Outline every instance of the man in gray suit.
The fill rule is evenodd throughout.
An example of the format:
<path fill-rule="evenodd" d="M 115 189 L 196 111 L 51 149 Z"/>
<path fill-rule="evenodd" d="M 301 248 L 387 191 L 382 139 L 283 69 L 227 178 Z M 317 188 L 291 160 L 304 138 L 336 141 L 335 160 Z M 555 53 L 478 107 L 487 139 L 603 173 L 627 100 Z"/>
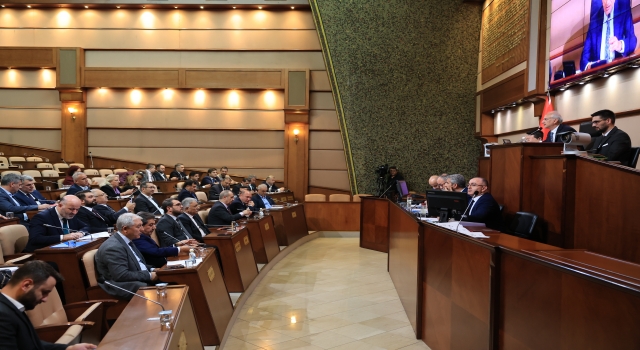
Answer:
<path fill-rule="evenodd" d="M 152 284 L 152 281 L 156 281 L 157 277 L 151 265 L 147 265 L 143 256 L 132 241 L 139 238 L 141 234 L 142 222 L 141 217 L 132 213 L 127 213 L 120 216 L 115 224 L 118 231 L 105 241 L 100 247 L 95 257 L 96 268 L 98 273 L 98 283 L 101 288 L 111 295 L 121 299 L 130 300 L 133 296 L 121 290 L 108 285 L 103 282 L 107 281 L 115 285 L 135 293 L 139 288 Z"/>

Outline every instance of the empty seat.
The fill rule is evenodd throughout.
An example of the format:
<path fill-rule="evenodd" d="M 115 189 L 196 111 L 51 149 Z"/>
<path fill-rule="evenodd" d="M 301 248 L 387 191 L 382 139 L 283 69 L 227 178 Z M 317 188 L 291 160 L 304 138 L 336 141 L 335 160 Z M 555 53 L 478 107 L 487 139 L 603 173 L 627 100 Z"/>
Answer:
<path fill-rule="evenodd" d="M 26 161 L 31 162 L 36 162 L 34 161 L 41 162 L 44 160 L 40 157 L 28 157 L 27 156 Z"/>
<path fill-rule="evenodd" d="M 128 171 L 127 169 L 119 168 L 120 169 L 115 169 L 113 170 L 113 174 L 127 173 Z"/>
<path fill-rule="evenodd" d="M 9 225 L 0 227 L 0 247 L 2 251 L 3 259 L 7 261 L 13 259 L 12 262 L 16 262 L 30 257 L 32 254 L 21 254 L 22 250 L 26 247 L 29 238 L 29 234 L 25 226 L 21 225 Z"/>
<path fill-rule="evenodd" d="M 0 169 L 8 169 L 9 167 L 9 163 L 7 158 L 5 157 L 0 157 Z"/>
<path fill-rule="evenodd" d="M 624 155 L 621 160 L 621 164 L 632 168 L 636 168 L 637 164 L 640 154 L 640 147 L 631 147 Z"/>
<path fill-rule="evenodd" d="M 61 173 L 64 173 L 66 168 L 67 170 L 69 167 L 67 164 L 63 163 L 54 163 L 53 166 L 55 170 Z"/>
<path fill-rule="evenodd" d="M 53 165 L 50 163 L 38 163 L 37 165 L 36 163 L 36 168 L 41 169 L 53 169 Z"/>
<path fill-rule="evenodd" d="M 195 191 L 196 196 L 200 202 L 207 202 L 208 200 L 207 194 L 206 193 L 201 191 L 197 191 L 196 193 Z"/>
<path fill-rule="evenodd" d="M 49 169 L 41 171 L 42 177 L 58 177 L 59 175 L 59 174 L 56 170 L 52 170 Z"/>
<path fill-rule="evenodd" d="M 331 194 L 329 197 L 329 201 L 332 202 L 350 202 L 351 200 L 351 196 L 347 194 Z"/>
<path fill-rule="evenodd" d="M 305 202 L 325 202 L 326 200 L 326 195 L 324 194 L 308 194 L 306 195 L 305 196 Z"/>
<path fill-rule="evenodd" d="M 361 198 L 364 197 L 373 196 L 370 194 L 358 194 L 353 196 L 353 202 L 361 202 Z"/>
<path fill-rule="evenodd" d="M 26 161 L 25 157 L 17 156 L 11 156 L 10 158 L 9 156 L 9 161 L 12 165 L 13 163 L 14 162 L 26 162 Z"/>
<path fill-rule="evenodd" d="M 85 168 L 84 164 L 80 163 L 72 163 L 68 166 L 77 166 L 81 169 L 84 169 Z"/>
<path fill-rule="evenodd" d="M 23 175 L 27 175 L 33 177 L 42 177 L 42 175 L 40 171 L 36 170 L 26 170 L 22 172 Z"/>
<path fill-rule="evenodd" d="M 176 185 L 176 189 L 177 191 L 181 191 L 184 185 L 184 182 L 178 182 Z"/>
<path fill-rule="evenodd" d="M 210 209 L 210 208 L 206 210 L 202 210 L 198 212 L 198 214 L 201 218 L 204 223 L 207 224 L 208 222 L 208 216 Z"/>
<path fill-rule="evenodd" d="M 537 215 L 527 212 L 517 212 L 514 217 L 509 226 L 508 233 L 521 237 L 530 239 L 533 238 L 533 233 L 537 219 Z"/>
<path fill-rule="evenodd" d="M 106 178 L 100 177 L 96 177 L 92 178 L 92 184 L 97 185 L 101 187 L 108 184 Z"/>
<path fill-rule="evenodd" d="M 84 169 L 83 172 L 88 176 L 100 176 L 100 174 L 98 170 L 94 169 Z"/>
<path fill-rule="evenodd" d="M 110 169 L 100 169 L 99 172 L 100 175 L 104 177 L 108 175 L 114 174 L 112 170 Z"/>
<path fill-rule="evenodd" d="M 58 188 L 62 188 L 64 187 L 63 183 L 65 179 L 64 178 L 56 180 L 58 187 Z"/>
<path fill-rule="evenodd" d="M 22 175 L 20 171 L 6 170 L 8 171 L 2 171 L 4 172 L 0 173 L 0 176 L 4 177 L 5 175 L 9 174 L 13 174 Z"/>

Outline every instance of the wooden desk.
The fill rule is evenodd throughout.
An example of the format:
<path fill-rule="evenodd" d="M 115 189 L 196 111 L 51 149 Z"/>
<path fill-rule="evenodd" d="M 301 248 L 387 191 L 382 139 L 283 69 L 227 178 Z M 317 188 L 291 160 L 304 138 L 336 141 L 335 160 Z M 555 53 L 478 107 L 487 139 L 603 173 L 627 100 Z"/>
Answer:
<path fill-rule="evenodd" d="M 157 188 L 159 192 L 172 192 L 170 193 L 176 192 L 176 187 L 177 183 L 185 181 L 183 180 L 176 180 L 174 181 L 154 181 L 153 183 Z"/>
<path fill-rule="evenodd" d="M 156 271 L 160 280 L 164 282 L 170 282 L 189 286 L 189 294 L 194 306 L 195 317 L 199 328 L 203 330 L 200 334 L 203 345 L 208 346 L 219 345 L 222 339 L 234 310 L 233 306 L 217 261 L 214 254 L 214 249 L 207 249 L 207 254 L 199 265 L 195 268 L 171 269 L 164 267 Z M 186 259 L 187 255 L 179 258 Z"/>
<path fill-rule="evenodd" d="M 491 173 L 491 158 L 489 157 L 484 157 L 484 156 L 478 158 L 478 170 L 477 175 L 478 177 L 482 177 L 486 179 L 490 179 Z"/>
<path fill-rule="evenodd" d="M 35 259 L 50 262 L 54 262 L 58 265 L 59 271 L 65 279 L 63 283 L 66 301 L 68 303 L 83 301 L 88 300 L 86 289 L 89 281 L 85 281 L 81 259 L 85 252 L 98 248 L 107 239 L 101 238 L 87 244 L 73 248 L 52 248 L 48 247 L 35 250 Z"/>
<path fill-rule="evenodd" d="M 45 198 L 45 199 L 58 201 L 59 199 L 60 201 L 60 194 L 64 192 L 67 192 L 67 189 L 54 189 L 56 190 L 46 191 L 40 191 L 40 192 Z M 54 184 L 48 184 L 47 182 L 47 185 L 51 185 L 53 189 Z"/>
<path fill-rule="evenodd" d="M 282 209 L 271 209 L 270 214 L 273 218 L 277 238 L 279 246 L 287 246 L 308 235 L 308 230 L 306 222 L 304 205 L 299 204 L 291 207 L 285 207 Z"/>
<path fill-rule="evenodd" d="M 19 219 L 16 217 L 15 217 L 11 219 L 0 219 L 0 227 L 12 225 L 17 224 L 19 224 Z"/>
<path fill-rule="evenodd" d="M 294 203 L 295 201 L 294 193 L 292 192 L 279 192 L 275 193 L 269 193 L 268 196 L 272 198 L 276 204 L 289 203 Z"/>
<path fill-rule="evenodd" d="M 273 219 L 271 215 L 269 215 L 262 218 L 251 218 L 241 224 L 247 227 L 248 232 L 249 230 L 250 241 L 256 263 L 265 264 L 269 262 L 280 252 L 275 231 Z"/>
<path fill-rule="evenodd" d="M 162 202 L 173 195 L 177 195 L 180 193 L 175 191 L 170 192 L 154 193 L 153 196 L 154 200 L 160 205 L 162 204 Z"/>
<path fill-rule="evenodd" d="M 361 203 L 356 202 L 305 202 L 305 212 L 308 229 L 312 231 L 360 231 L 360 220 L 353 218 L 360 218 Z"/>
<path fill-rule="evenodd" d="M 389 252 L 389 207 L 390 201 L 385 198 L 371 197 L 361 197 L 360 224 L 360 247 L 387 253 Z"/>
<path fill-rule="evenodd" d="M 115 200 L 108 200 L 107 205 L 109 206 L 116 211 L 118 211 L 125 207 L 129 200 L 130 199 L 117 199 Z"/>
<path fill-rule="evenodd" d="M 213 232 L 203 237 L 205 244 L 217 246 L 219 249 L 224 277 L 225 283 L 229 292 L 244 292 L 249 285 L 254 280 L 258 273 L 257 267 L 250 244 L 249 232 L 246 227 L 231 235 L 221 236 L 219 232 L 227 232 L 225 231 L 219 231 L 212 229 Z"/>
<path fill-rule="evenodd" d="M 157 317 L 160 307 L 141 298 L 133 297 L 113 326 L 99 344 L 100 349 L 134 350 L 143 349 L 204 349 L 199 334 L 209 331 L 198 325 L 194 316 L 194 308 L 188 292 L 189 286 L 167 286 L 167 298 L 159 298 L 156 293 L 155 287 L 140 288 L 137 293 L 148 298 L 162 303 L 166 310 L 173 310 L 173 330 L 167 331 L 161 331 L 159 320 L 147 321 L 148 318 Z"/>

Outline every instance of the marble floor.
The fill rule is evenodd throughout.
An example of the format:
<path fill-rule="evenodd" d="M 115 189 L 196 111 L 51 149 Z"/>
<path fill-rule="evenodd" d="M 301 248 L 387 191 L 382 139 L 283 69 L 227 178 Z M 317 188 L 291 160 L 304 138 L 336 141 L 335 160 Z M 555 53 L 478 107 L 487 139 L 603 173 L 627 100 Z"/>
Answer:
<path fill-rule="evenodd" d="M 306 350 L 337 349 L 359 350 L 394 349 L 412 350 L 417 349 L 430 349 L 421 341 L 416 339 L 387 271 L 387 254 L 359 248 L 359 238 L 317 238 L 297 248 L 270 270 L 246 302 L 234 324 L 223 350 L 251 350 L 255 349 L 274 350 L 302 349 Z"/>

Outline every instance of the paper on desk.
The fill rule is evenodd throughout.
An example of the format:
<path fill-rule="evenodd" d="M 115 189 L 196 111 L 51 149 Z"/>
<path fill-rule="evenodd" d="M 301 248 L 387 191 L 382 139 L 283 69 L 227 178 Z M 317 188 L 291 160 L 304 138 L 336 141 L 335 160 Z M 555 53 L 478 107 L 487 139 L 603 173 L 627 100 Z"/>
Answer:
<path fill-rule="evenodd" d="M 0 268 L 0 270 L 7 270 L 13 272 L 14 272 L 19 268 L 17 267 L 3 267 L 5 268 Z"/>
<path fill-rule="evenodd" d="M 274 209 L 282 209 L 285 207 L 281 205 L 272 205 L 271 208 Z"/>
<path fill-rule="evenodd" d="M 455 221 L 454 222 L 438 223 L 434 223 L 435 225 L 455 231 L 457 226 L 457 232 L 471 237 L 478 238 L 489 238 L 483 234 L 479 232 L 472 232 L 462 225 L 458 226 L 459 222 Z M 466 221 L 465 224 L 467 223 Z"/>
<path fill-rule="evenodd" d="M 92 233 L 94 234 L 84 236 L 78 239 L 78 241 L 89 241 L 95 239 L 102 238 L 106 238 L 110 237 L 109 233 L 105 232 L 100 232 L 98 233 Z"/>
<path fill-rule="evenodd" d="M 167 262 L 167 266 L 180 265 L 186 266 L 186 261 L 188 260 L 179 260 L 175 261 L 169 261 Z M 199 265 L 203 260 L 202 258 L 196 258 L 196 264 L 195 266 Z"/>

